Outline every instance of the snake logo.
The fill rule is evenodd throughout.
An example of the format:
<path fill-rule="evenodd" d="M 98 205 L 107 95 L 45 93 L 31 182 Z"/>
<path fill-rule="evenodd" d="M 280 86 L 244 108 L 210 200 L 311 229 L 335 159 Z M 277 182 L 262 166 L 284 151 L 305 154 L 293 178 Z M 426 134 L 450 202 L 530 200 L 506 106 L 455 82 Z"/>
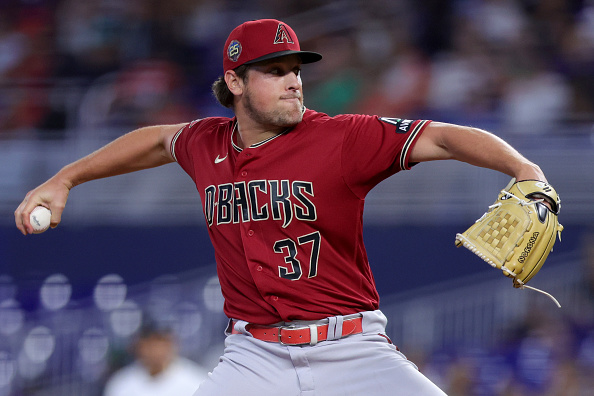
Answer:
<path fill-rule="evenodd" d="M 274 44 L 279 44 L 283 43 L 290 44 L 294 44 L 294 41 L 290 34 L 285 25 L 281 23 L 278 26 L 274 41 Z"/>

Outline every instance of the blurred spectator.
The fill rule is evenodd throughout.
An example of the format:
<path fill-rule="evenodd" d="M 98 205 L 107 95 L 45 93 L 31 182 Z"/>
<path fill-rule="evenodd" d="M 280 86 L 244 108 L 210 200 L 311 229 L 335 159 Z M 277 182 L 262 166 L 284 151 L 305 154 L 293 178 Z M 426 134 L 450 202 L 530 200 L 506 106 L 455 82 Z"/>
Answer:
<path fill-rule="evenodd" d="M 272 1 L 203 0 L 199 1 L 171 0 L 166 3 L 144 0 L 83 2 L 72 0 L 0 1 L 0 131 L 14 131 L 34 137 L 65 136 L 60 130 L 83 127 L 90 124 L 75 125 L 79 103 L 64 95 L 62 87 L 67 86 L 76 91 L 96 90 L 89 82 L 128 70 L 132 72 L 139 62 L 166 61 L 179 69 L 176 78 L 184 82 L 183 106 L 179 105 L 179 91 L 165 98 L 176 101 L 173 105 L 160 104 L 151 123 L 189 118 L 178 112 L 192 112 L 192 118 L 224 112 L 212 100 L 210 85 L 219 74 L 220 47 L 230 26 L 241 20 L 270 16 L 299 20 L 306 27 L 308 47 L 318 47 L 326 55 L 324 64 L 310 76 L 306 92 L 309 107 L 332 114 L 354 111 L 392 116 L 439 118 L 448 121 L 491 122 L 493 128 L 504 126 L 511 131 L 541 132 L 555 129 L 559 122 L 590 120 L 594 111 L 594 0 L 565 2 L 556 0 L 534 1 L 507 0 L 457 1 L 367 1 L 364 6 L 354 0 L 342 0 L 329 3 L 287 1 L 281 6 Z M 152 112 L 130 96 L 117 98 L 117 116 L 119 123 L 136 124 Z M 326 15 L 333 23 L 321 24 L 313 15 Z M 130 72 L 118 77 L 119 82 L 134 75 Z"/>
<path fill-rule="evenodd" d="M 469 23 L 462 18 L 458 22 L 459 27 L 453 31 L 451 49 L 438 52 L 432 59 L 427 101 L 428 110 L 432 112 L 434 118 L 441 118 L 455 123 L 458 119 L 473 119 L 493 113 L 495 108 L 498 94 L 499 72 L 492 56 L 486 49 L 486 44 L 481 37 L 480 28 Z"/>
<path fill-rule="evenodd" d="M 446 389 L 449 396 L 472 396 L 472 384 L 476 377 L 477 373 L 476 367 L 469 365 L 467 362 L 459 361 L 450 365 L 447 372 L 448 382 Z"/>
<path fill-rule="evenodd" d="M 179 356 L 174 336 L 170 330 L 150 324 L 143 327 L 140 332 L 134 349 L 136 361 L 114 373 L 107 382 L 104 391 L 104 396 L 190 396 L 197 390 L 199 385 L 207 378 L 207 370 L 186 358 Z"/>
<path fill-rule="evenodd" d="M 10 20 L 10 16 L 6 13 L 0 13 L 0 80 L 10 77 L 11 73 L 20 66 L 29 52 L 30 45 L 26 35 L 15 29 Z"/>
<path fill-rule="evenodd" d="M 522 30 L 525 26 L 527 22 L 526 16 L 522 13 L 521 4 L 513 0 L 485 0 L 477 2 L 465 2 L 463 8 L 459 11 L 473 21 L 475 32 L 488 42 L 492 47 L 504 48 L 522 39 Z"/>
<path fill-rule="evenodd" d="M 120 46 L 127 42 L 123 34 L 126 25 L 124 18 L 125 5 L 134 3 L 132 2 L 85 2 L 65 0 L 59 3 L 56 14 L 57 24 L 57 43 L 60 50 L 69 59 L 69 63 L 67 72 L 71 75 L 94 77 L 115 69 L 121 65 L 121 55 Z M 136 43 L 137 50 L 144 47 L 140 41 Z M 120 8 L 116 4 L 121 4 Z"/>
<path fill-rule="evenodd" d="M 515 72 L 511 76 L 503 95 L 503 121 L 509 130 L 516 133 L 539 134 L 555 131 L 560 123 L 566 119 L 571 103 L 571 96 L 570 89 L 565 78 L 550 68 L 538 53 L 531 53 L 530 48 L 519 48 L 519 53 L 515 58 Z"/>
<path fill-rule="evenodd" d="M 562 40 L 561 58 L 562 70 L 568 75 L 573 93 L 573 110 L 581 117 L 594 113 L 594 0 L 587 0 L 583 8 L 575 15 L 575 23 L 568 26 L 567 31 Z"/>
<path fill-rule="evenodd" d="M 316 68 L 319 75 L 316 83 L 310 84 L 311 88 L 305 90 L 306 105 L 332 116 L 352 111 L 352 106 L 360 94 L 362 83 L 360 71 L 356 66 L 355 52 L 351 50 L 353 44 L 350 37 L 341 35 L 334 35 L 318 41 L 319 52 L 324 54 L 326 60 Z"/>
<path fill-rule="evenodd" d="M 184 76 L 177 64 L 167 61 L 151 59 L 131 63 L 117 72 L 107 74 L 96 80 L 84 96 L 81 102 L 79 116 L 81 125 L 88 128 L 94 128 L 102 126 L 131 126 L 140 127 L 157 123 L 169 124 L 196 118 L 196 112 L 186 100 L 185 92 L 187 88 L 185 84 Z"/>
<path fill-rule="evenodd" d="M 52 59 L 47 49 L 52 44 L 49 39 L 51 27 L 51 16 L 50 11 L 42 7 L 32 7 L 24 10 L 0 13 L 0 86 L 16 81 L 21 85 L 16 89 L 7 89 L 0 100 L 0 131 L 16 131 L 29 130 L 38 126 L 43 120 L 47 111 L 47 95 L 39 82 L 51 75 Z"/>
<path fill-rule="evenodd" d="M 400 116 L 405 117 L 412 114 L 418 114 L 426 105 L 430 73 L 430 65 L 427 58 L 415 47 L 409 43 L 403 43 L 401 48 L 397 52 L 392 65 L 382 72 L 377 80 L 372 83 L 368 94 L 358 103 L 356 111 L 366 114 L 375 114 L 389 116 Z"/>
<path fill-rule="evenodd" d="M 111 109 L 112 117 L 119 118 L 121 122 L 139 126 L 152 125 L 156 123 L 169 124 L 179 122 L 179 120 L 191 120 L 196 115 L 183 101 L 184 78 L 176 64 L 171 62 L 155 60 L 146 61 L 133 63 L 119 73 L 115 88 L 115 99 Z"/>
<path fill-rule="evenodd" d="M 578 394 L 573 392 L 580 387 L 575 371 L 576 367 L 571 362 L 575 362 L 576 347 L 578 335 L 574 328 L 570 318 L 566 317 L 560 312 L 533 306 L 524 317 L 522 323 L 517 329 L 516 335 L 507 346 L 509 362 L 513 377 L 506 390 L 505 395 L 518 395 L 527 396 L 546 395 L 557 396 Z"/>

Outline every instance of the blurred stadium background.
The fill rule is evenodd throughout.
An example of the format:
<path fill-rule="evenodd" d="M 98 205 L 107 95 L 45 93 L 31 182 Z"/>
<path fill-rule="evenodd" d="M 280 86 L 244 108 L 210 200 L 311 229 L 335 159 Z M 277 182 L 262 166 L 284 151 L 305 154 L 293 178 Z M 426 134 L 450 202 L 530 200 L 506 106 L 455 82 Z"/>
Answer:
<path fill-rule="evenodd" d="M 1 0 L 0 15 L 0 395 L 100 395 L 107 376 L 130 360 L 130 345 L 145 316 L 173 325 L 185 355 L 210 368 L 215 365 L 222 350 L 225 317 L 213 259 L 197 193 L 189 178 L 175 165 L 81 185 L 72 191 L 60 228 L 25 238 L 13 227 L 13 212 L 26 193 L 67 164 L 136 127 L 159 123 L 175 123 L 212 115 L 229 115 L 212 97 L 208 87 L 221 72 L 222 46 L 230 29 L 245 20 L 269 17 L 285 20 L 298 32 L 302 47 L 324 53 L 324 62 L 303 68 L 304 89 L 307 106 L 331 114 L 359 112 L 406 118 L 424 118 L 477 126 L 495 132 L 541 166 L 562 197 L 563 238 L 533 283 L 555 295 L 564 307 L 559 310 L 543 295 L 520 290 L 468 252 L 454 247 L 454 236 L 482 214 L 508 180 L 504 175 L 454 162 L 424 164 L 382 183 L 367 199 L 365 236 L 384 311 L 389 319 L 389 335 L 422 370 L 451 395 L 589 395 L 594 387 L 594 204 L 594 7 L 593 0 L 366 0 L 313 1 L 231 0 Z"/>

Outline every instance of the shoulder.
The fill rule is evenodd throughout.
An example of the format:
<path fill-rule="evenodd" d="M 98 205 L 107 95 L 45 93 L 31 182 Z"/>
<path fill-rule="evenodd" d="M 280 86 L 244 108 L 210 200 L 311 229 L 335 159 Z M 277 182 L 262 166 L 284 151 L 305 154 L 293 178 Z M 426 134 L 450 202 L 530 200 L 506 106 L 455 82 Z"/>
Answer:
<path fill-rule="evenodd" d="M 173 139 L 174 145 L 180 136 L 184 136 L 184 139 L 189 139 L 190 136 L 194 136 L 222 131 L 231 131 L 235 122 L 235 118 L 219 117 L 206 117 L 208 118 L 196 119 L 186 124 L 178 130 Z"/>
<path fill-rule="evenodd" d="M 197 119 L 187 124 L 187 126 L 181 130 L 185 130 L 198 132 L 217 131 L 221 129 L 228 129 L 233 127 L 234 122 L 235 118 L 221 117 L 206 117 L 208 118 Z"/>
<path fill-rule="evenodd" d="M 355 127 L 367 125 L 380 121 L 380 118 L 376 116 L 357 114 L 342 114 L 334 116 L 330 116 L 324 113 L 318 112 L 310 109 L 306 109 L 303 119 L 303 127 L 320 127 L 329 128 L 336 127 L 336 128 L 344 131 L 350 127 Z"/>
<path fill-rule="evenodd" d="M 178 162 L 178 155 L 181 149 L 187 148 L 205 141 L 212 141 L 216 138 L 221 139 L 232 132 L 235 122 L 235 118 L 219 117 L 207 117 L 209 118 L 197 119 L 185 125 L 181 128 L 171 137 L 171 141 L 169 145 L 171 157 Z"/>
<path fill-rule="evenodd" d="M 378 119 L 378 116 L 373 116 L 361 114 L 341 114 L 333 116 L 329 116 L 328 114 L 320 112 L 310 109 L 306 109 L 303 117 L 303 121 L 307 123 L 317 123 L 334 122 L 339 123 L 351 121 L 361 121 L 373 119 Z"/>

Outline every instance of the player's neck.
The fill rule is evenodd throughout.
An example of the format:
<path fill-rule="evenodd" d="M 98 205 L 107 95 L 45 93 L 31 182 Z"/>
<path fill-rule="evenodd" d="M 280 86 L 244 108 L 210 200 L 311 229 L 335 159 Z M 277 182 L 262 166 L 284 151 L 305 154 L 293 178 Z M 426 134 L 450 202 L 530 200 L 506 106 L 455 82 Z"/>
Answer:
<path fill-rule="evenodd" d="M 241 125 L 237 122 L 234 129 L 234 140 L 238 147 L 243 149 L 266 140 L 279 134 L 287 129 L 283 127 L 272 128 L 258 125 L 251 125 L 248 123 L 242 123 Z"/>

